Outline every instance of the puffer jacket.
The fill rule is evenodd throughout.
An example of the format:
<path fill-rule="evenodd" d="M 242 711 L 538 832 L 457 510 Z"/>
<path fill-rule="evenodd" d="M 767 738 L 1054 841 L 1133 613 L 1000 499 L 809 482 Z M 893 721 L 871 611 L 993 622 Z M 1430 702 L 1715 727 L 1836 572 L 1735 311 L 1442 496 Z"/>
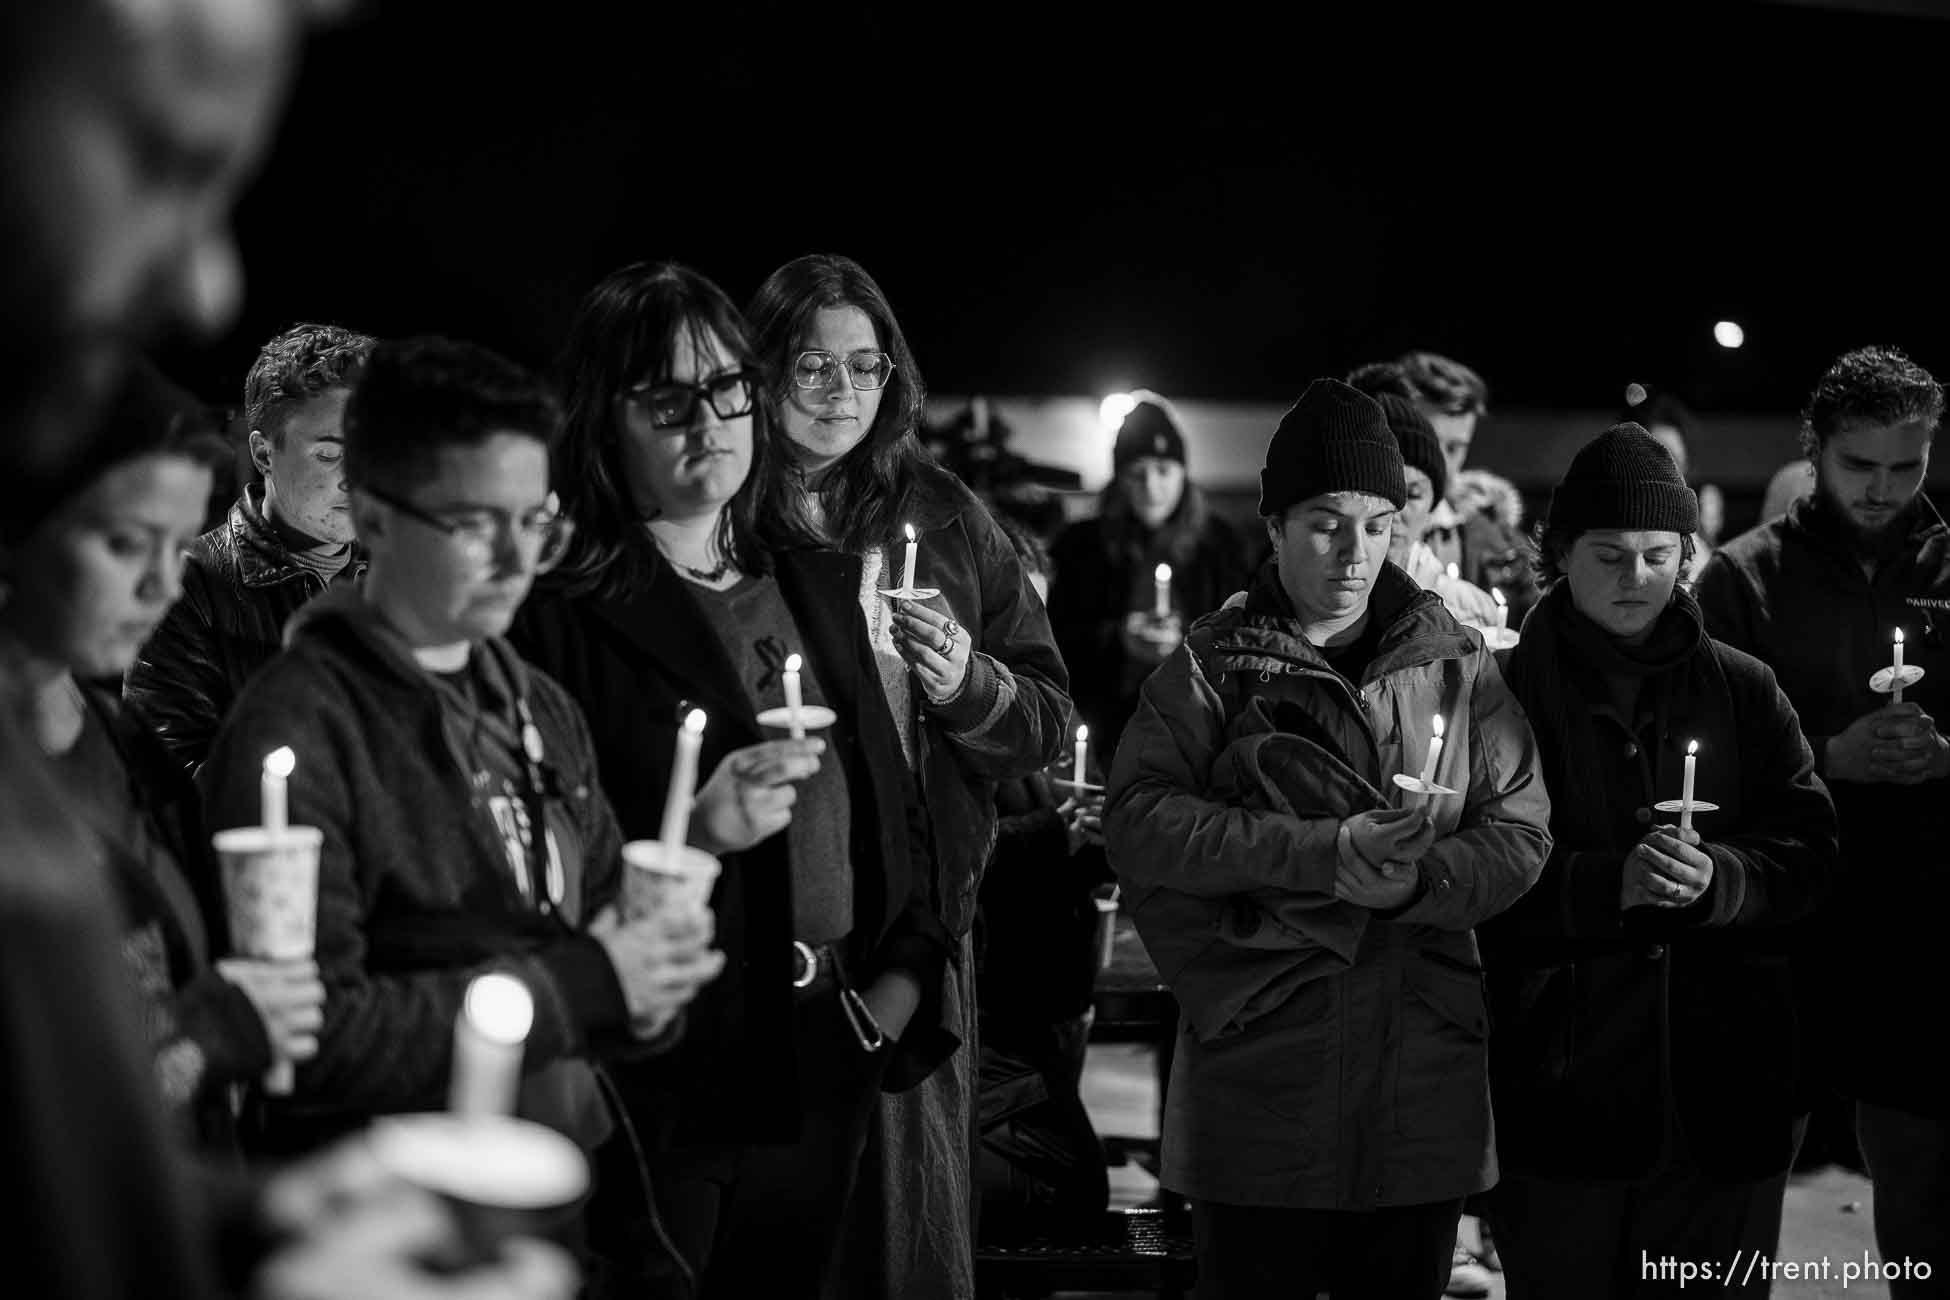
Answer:
<path fill-rule="evenodd" d="M 124 700 L 158 735 L 172 756 L 192 774 L 201 765 L 228 711 L 246 681 L 281 650 L 284 629 L 293 614 L 326 589 L 319 575 L 298 565 L 262 514 L 262 486 L 252 484 L 231 508 L 224 522 L 196 538 L 186 551 L 181 595 L 155 630 L 126 677 Z M 366 564 L 357 552 L 332 585 L 357 581 Z"/>
<path fill-rule="evenodd" d="M 1366 916 L 1345 969 L 1324 969 L 1243 1019 L 1187 1004 L 1164 1118 L 1165 1183 L 1190 1196 L 1234 1204 L 1357 1211 L 1459 1198 L 1494 1182 L 1482 974 L 1472 927 L 1513 904 L 1534 881 L 1550 846 L 1548 800 L 1528 723 L 1482 643 L 1397 567 L 1385 565 L 1371 593 L 1371 615 L 1382 626 L 1377 652 L 1354 690 L 1306 639 L 1272 565 L 1263 566 L 1245 602 L 1206 618 L 1149 680 L 1112 766 L 1105 827 L 1112 863 L 1146 946 L 1171 944 L 1173 928 L 1194 927 L 1225 962 L 1232 939 L 1212 916 L 1244 896 L 1257 905 L 1333 907 L 1339 824 L 1372 797 L 1400 807 L 1405 797 L 1388 774 L 1420 770 L 1438 713 L 1448 725 L 1434 780 L 1464 793 L 1434 801 L 1437 837 L 1419 863 L 1419 890 L 1405 907 Z M 1215 797 L 1213 764 L 1250 727 L 1253 708 L 1346 766 L 1339 782 L 1322 782 L 1306 815 L 1232 804 Z"/>

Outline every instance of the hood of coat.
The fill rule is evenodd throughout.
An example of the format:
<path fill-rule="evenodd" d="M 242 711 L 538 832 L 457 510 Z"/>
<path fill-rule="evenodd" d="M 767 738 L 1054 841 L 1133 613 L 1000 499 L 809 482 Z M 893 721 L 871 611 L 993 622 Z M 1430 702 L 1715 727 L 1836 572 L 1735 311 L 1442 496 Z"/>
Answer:
<path fill-rule="evenodd" d="M 1277 564 L 1270 560 L 1256 574 L 1242 601 L 1237 597 L 1195 625 L 1216 652 L 1225 654 L 1235 667 L 1278 670 L 1297 658 L 1323 671 L 1332 671 L 1318 648 L 1307 639 L 1278 574 Z M 1392 562 L 1384 564 L 1371 591 L 1369 611 L 1383 629 L 1367 675 L 1371 677 L 1417 664 L 1468 656 L 1479 645 L 1478 635 L 1463 627 L 1448 611 L 1438 595 L 1423 588 Z"/>
<path fill-rule="evenodd" d="M 1521 527 L 1524 511 L 1524 503 L 1520 492 L 1509 480 L 1484 469 L 1465 469 L 1459 475 L 1448 496 L 1457 514 L 1464 518 L 1479 513 L 1486 513 L 1505 527 L 1515 530 Z"/>

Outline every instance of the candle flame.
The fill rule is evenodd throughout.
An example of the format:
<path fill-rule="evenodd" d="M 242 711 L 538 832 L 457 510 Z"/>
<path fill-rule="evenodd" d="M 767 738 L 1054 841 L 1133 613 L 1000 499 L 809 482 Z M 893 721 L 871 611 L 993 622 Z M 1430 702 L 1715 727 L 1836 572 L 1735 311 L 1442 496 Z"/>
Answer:
<path fill-rule="evenodd" d="M 911 524 L 905 524 L 904 528 L 906 539 L 910 542 L 916 541 L 916 534 L 914 528 Z"/>
<path fill-rule="evenodd" d="M 1687 752 L 1689 756 L 1697 754 L 1699 742 L 1696 739 L 1688 742 Z"/>
<path fill-rule="evenodd" d="M 1894 631 L 1894 641 L 1901 644 L 1904 640 L 1904 633 L 1902 628 L 1898 627 Z"/>
<path fill-rule="evenodd" d="M 1443 737 L 1445 724 L 1442 716 L 1438 714 L 1433 717 L 1432 722 L 1433 737 L 1439 738 Z"/>
<path fill-rule="evenodd" d="M 1076 739 L 1080 742 L 1087 740 L 1089 732 L 1087 725 L 1079 724 L 1076 730 Z"/>
<path fill-rule="evenodd" d="M 1169 582 L 1172 577 L 1171 565 L 1162 563 L 1155 568 L 1154 576 L 1156 581 L 1162 583 Z"/>
<path fill-rule="evenodd" d="M 788 656 L 784 663 L 784 671 L 796 673 L 801 670 L 803 662 L 801 655 L 795 653 Z"/>
<path fill-rule="evenodd" d="M 686 715 L 683 725 L 685 731 L 692 734 L 701 734 L 706 724 L 706 713 L 700 709 L 693 709 Z"/>
<path fill-rule="evenodd" d="M 280 778 L 288 778 L 295 769 L 296 756 L 294 751 L 288 746 L 273 751 L 263 759 L 263 768 L 266 774 Z"/>
<path fill-rule="evenodd" d="M 1507 599 L 1499 588 L 1492 588 L 1491 594 L 1495 602 L 1500 606 L 1507 605 Z"/>
<path fill-rule="evenodd" d="M 532 1026 L 534 1015 L 533 997 L 526 985 L 516 977 L 502 973 L 490 973 L 478 977 L 469 984 L 462 1010 L 472 1025 L 482 1036 L 499 1043 L 518 1044 L 524 1041 Z"/>
<path fill-rule="evenodd" d="M 1459 578 L 1459 569 L 1458 564 L 1454 562 L 1450 562 L 1447 566 L 1447 575 L 1451 580 L 1455 580 Z"/>

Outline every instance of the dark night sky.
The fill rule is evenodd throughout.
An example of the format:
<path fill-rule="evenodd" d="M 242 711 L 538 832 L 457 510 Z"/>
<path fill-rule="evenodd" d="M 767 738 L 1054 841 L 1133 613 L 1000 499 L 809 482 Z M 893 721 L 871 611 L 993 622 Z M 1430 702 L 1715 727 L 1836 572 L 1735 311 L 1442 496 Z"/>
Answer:
<path fill-rule="evenodd" d="M 1267 24 L 1256 6 L 1175 6 L 1152 21 L 1064 7 L 713 4 L 683 18 L 661 3 L 458 6 L 393 0 L 314 42 L 273 157 L 239 213 L 251 293 L 231 336 L 176 368 L 214 399 L 229 400 L 258 341 L 294 319 L 332 319 L 380 333 L 447 331 L 546 362 L 581 291 L 623 260 L 675 256 L 713 275 L 741 302 L 776 263 L 805 250 L 846 251 L 866 263 L 893 296 L 931 386 L 939 391 L 1098 392 L 1140 383 L 1185 396 L 1280 399 L 1313 376 L 1416 344 L 1454 353 L 1488 373 L 1501 404 L 1608 406 L 1629 377 L 1673 385 L 1706 408 L 1791 408 L 1829 356 L 1865 341 L 1892 341 L 1944 372 L 1941 184 L 1950 22 L 1764 3 L 1438 28 L 1419 18 Z M 1723 353 L 1708 331 L 1724 315 L 1747 327 L 1748 347 Z"/>

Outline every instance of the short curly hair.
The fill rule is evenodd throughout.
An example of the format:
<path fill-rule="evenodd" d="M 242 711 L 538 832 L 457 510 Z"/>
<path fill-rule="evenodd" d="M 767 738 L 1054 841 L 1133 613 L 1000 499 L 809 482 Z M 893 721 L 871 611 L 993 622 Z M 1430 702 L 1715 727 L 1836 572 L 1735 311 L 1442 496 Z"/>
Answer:
<path fill-rule="evenodd" d="M 334 388 L 351 387 L 376 342 L 371 336 L 334 325 L 301 322 L 278 334 L 261 348 L 245 379 L 245 413 L 250 430 L 262 432 L 281 448 L 286 417 L 300 404 Z"/>
<path fill-rule="evenodd" d="M 1896 348 L 1868 346 L 1845 353 L 1832 364 L 1816 385 L 1802 414 L 1801 441 L 1804 452 L 1814 460 L 1829 437 L 1857 426 L 1889 426 L 1924 420 L 1933 433 L 1945 409 L 1944 390 L 1931 374 Z"/>
<path fill-rule="evenodd" d="M 1412 351 L 1404 355 L 1395 362 L 1414 391 L 1414 398 L 1437 413 L 1451 415 L 1471 414 L 1480 417 L 1487 413 L 1489 392 L 1486 383 L 1479 374 L 1466 365 L 1432 352 Z"/>

